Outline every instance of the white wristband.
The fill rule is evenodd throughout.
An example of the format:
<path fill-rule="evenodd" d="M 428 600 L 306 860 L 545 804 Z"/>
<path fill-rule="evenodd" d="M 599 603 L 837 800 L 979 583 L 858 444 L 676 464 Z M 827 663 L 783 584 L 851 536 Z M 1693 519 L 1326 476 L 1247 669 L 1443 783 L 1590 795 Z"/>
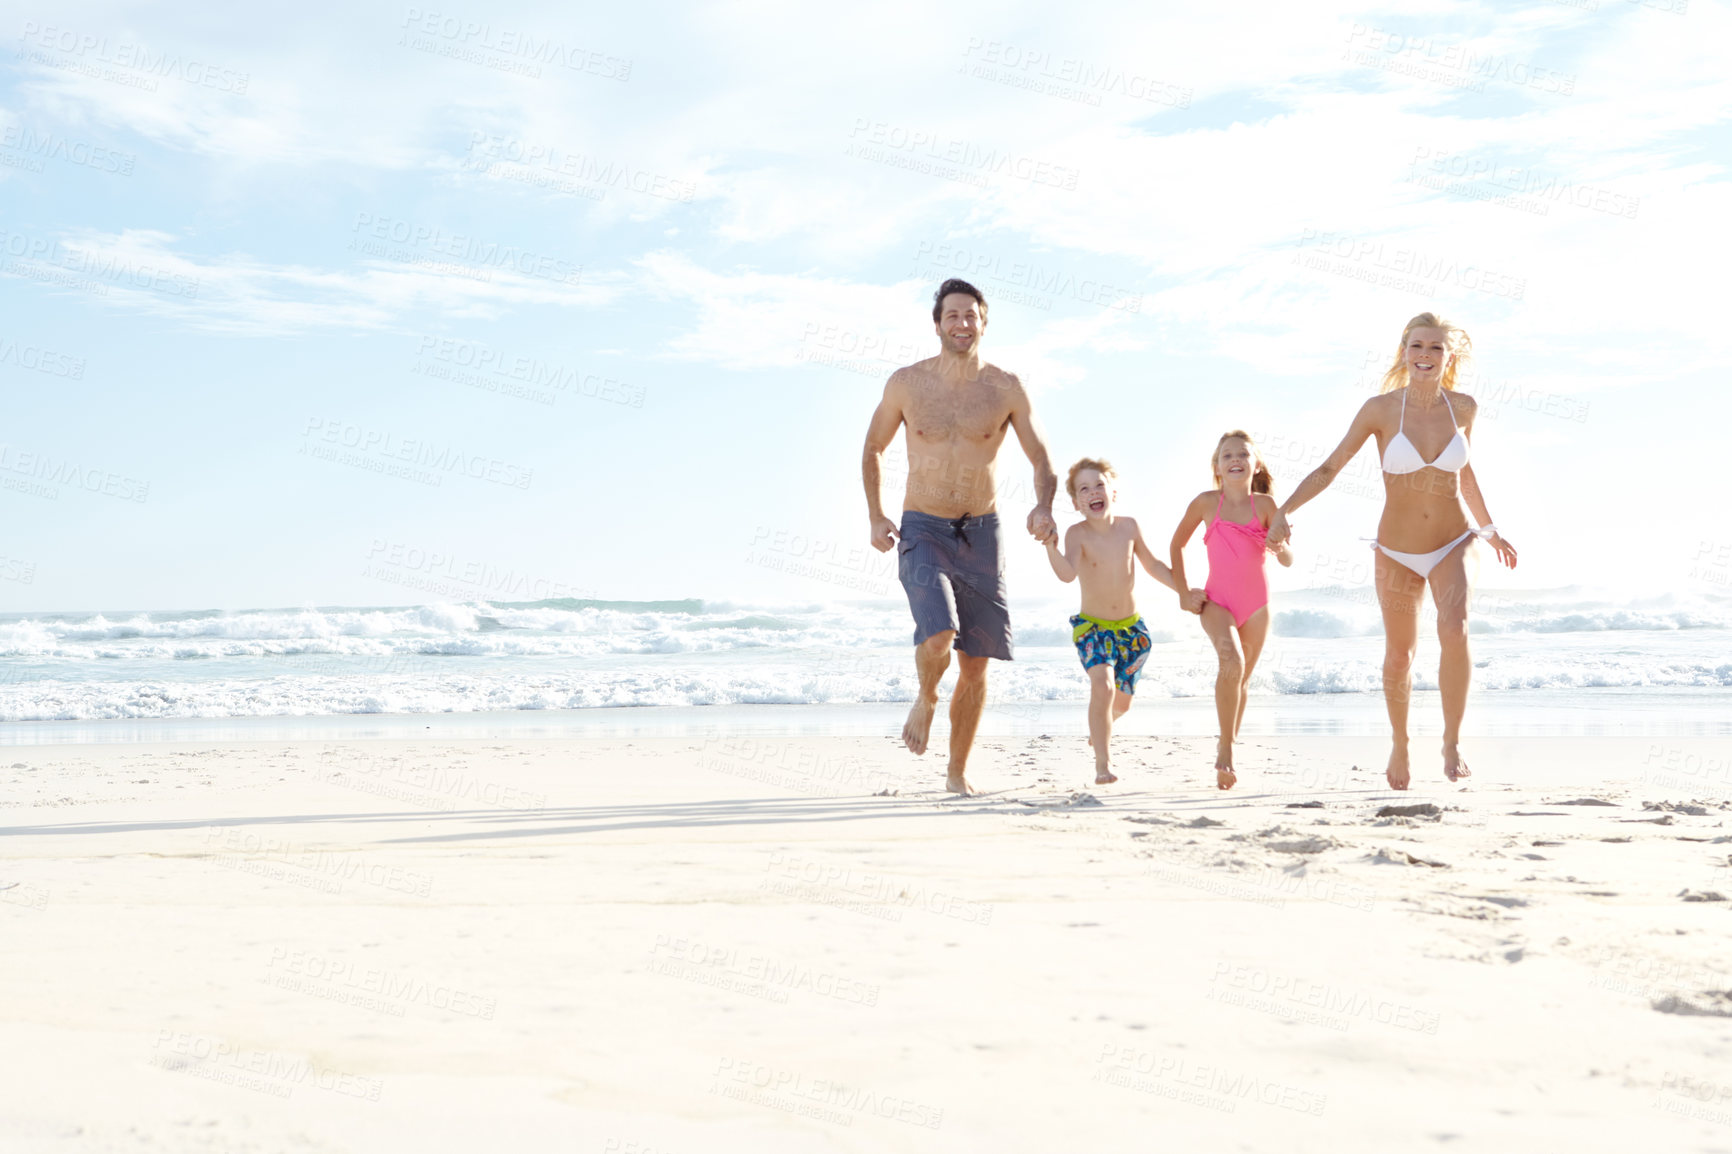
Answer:
<path fill-rule="evenodd" d="M 1496 525 L 1488 523 L 1474 531 L 1477 536 L 1488 539 L 1493 536 L 1497 535 L 1498 531 Z"/>

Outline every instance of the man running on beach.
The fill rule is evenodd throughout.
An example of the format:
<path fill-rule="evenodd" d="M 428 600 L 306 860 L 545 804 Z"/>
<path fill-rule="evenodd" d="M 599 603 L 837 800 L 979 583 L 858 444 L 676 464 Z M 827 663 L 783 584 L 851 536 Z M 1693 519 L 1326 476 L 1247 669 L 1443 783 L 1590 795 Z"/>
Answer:
<path fill-rule="evenodd" d="M 996 508 L 996 462 L 1007 427 L 1013 429 L 1034 470 L 1035 506 L 1026 520 L 1029 533 L 1040 542 L 1057 530 L 1051 508 L 1057 482 L 1046 448 L 1033 422 L 1029 400 L 1017 376 L 981 360 L 978 347 L 986 326 L 987 304 L 978 288 L 960 279 L 948 279 L 936 291 L 933 313 L 941 353 L 892 373 L 866 434 L 863 468 L 873 547 L 887 552 L 899 537 L 899 572 L 915 621 L 914 642 L 919 691 L 901 734 L 909 751 L 924 754 L 938 699 L 938 687 L 954 648 L 958 651 L 959 677 L 951 699 L 947 790 L 964 795 L 975 792 L 966 779 L 966 764 L 985 705 L 988 658 L 1011 660 L 1012 649 Z M 884 514 L 880 493 L 882 455 L 905 424 L 908 474 L 901 527 Z"/>

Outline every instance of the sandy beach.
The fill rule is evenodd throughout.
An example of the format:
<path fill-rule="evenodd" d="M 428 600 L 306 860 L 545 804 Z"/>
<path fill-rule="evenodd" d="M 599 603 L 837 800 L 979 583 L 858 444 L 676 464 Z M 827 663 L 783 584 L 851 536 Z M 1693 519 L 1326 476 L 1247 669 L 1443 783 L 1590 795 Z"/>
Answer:
<path fill-rule="evenodd" d="M 1472 788 L 1419 778 L 1408 795 L 1383 789 L 1375 739 L 1252 739 L 1241 756 L 1243 786 L 1228 796 L 1202 786 L 1203 741 L 1121 738 L 1121 785 L 1092 787 L 1080 737 L 985 738 L 975 774 L 988 795 L 963 801 L 936 790 L 938 768 L 877 737 L 35 746 L 6 754 L 1 1043 L 6 1089 L 0 1143 L 7 1151 L 286 1151 L 1143 1150 L 1156 1140 L 1192 1150 L 1732 1149 L 1732 976 L 1725 952 L 1732 838 L 1725 741 L 1515 738 L 1476 742 Z"/>

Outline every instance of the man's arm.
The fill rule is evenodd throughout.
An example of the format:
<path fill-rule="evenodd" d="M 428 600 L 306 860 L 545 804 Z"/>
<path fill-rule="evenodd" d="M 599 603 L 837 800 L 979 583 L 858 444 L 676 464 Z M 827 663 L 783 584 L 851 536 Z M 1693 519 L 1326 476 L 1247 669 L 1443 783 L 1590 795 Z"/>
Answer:
<path fill-rule="evenodd" d="M 1025 454 L 1033 467 L 1036 505 L 1029 515 L 1027 525 L 1029 531 L 1038 541 L 1044 541 L 1057 529 L 1051 510 L 1058 480 L 1051 465 L 1047 448 L 1033 420 L 1031 404 L 1018 378 L 1013 374 L 1007 374 L 1011 383 L 1011 402 L 1010 421 Z"/>
<path fill-rule="evenodd" d="M 896 524 L 883 513 L 881 492 L 882 457 L 904 420 L 899 370 L 887 380 L 883 396 L 870 421 L 864 448 L 862 468 L 873 547 L 882 552 L 891 550 L 897 535 Z"/>

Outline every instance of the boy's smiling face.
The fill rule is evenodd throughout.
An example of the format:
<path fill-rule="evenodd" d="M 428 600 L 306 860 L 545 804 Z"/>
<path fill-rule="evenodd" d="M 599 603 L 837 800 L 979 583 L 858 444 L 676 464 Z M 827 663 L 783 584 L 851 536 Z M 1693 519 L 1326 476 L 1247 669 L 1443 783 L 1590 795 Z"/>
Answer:
<path fill-rule="evenodd" d="M 1076 474 L 1074 502 L 1075 508 L 1087 519 L 1093 521 L 1109 516 L 1116 496 L 1110 479 L 1094 469 L 1083 469 Z"/>

